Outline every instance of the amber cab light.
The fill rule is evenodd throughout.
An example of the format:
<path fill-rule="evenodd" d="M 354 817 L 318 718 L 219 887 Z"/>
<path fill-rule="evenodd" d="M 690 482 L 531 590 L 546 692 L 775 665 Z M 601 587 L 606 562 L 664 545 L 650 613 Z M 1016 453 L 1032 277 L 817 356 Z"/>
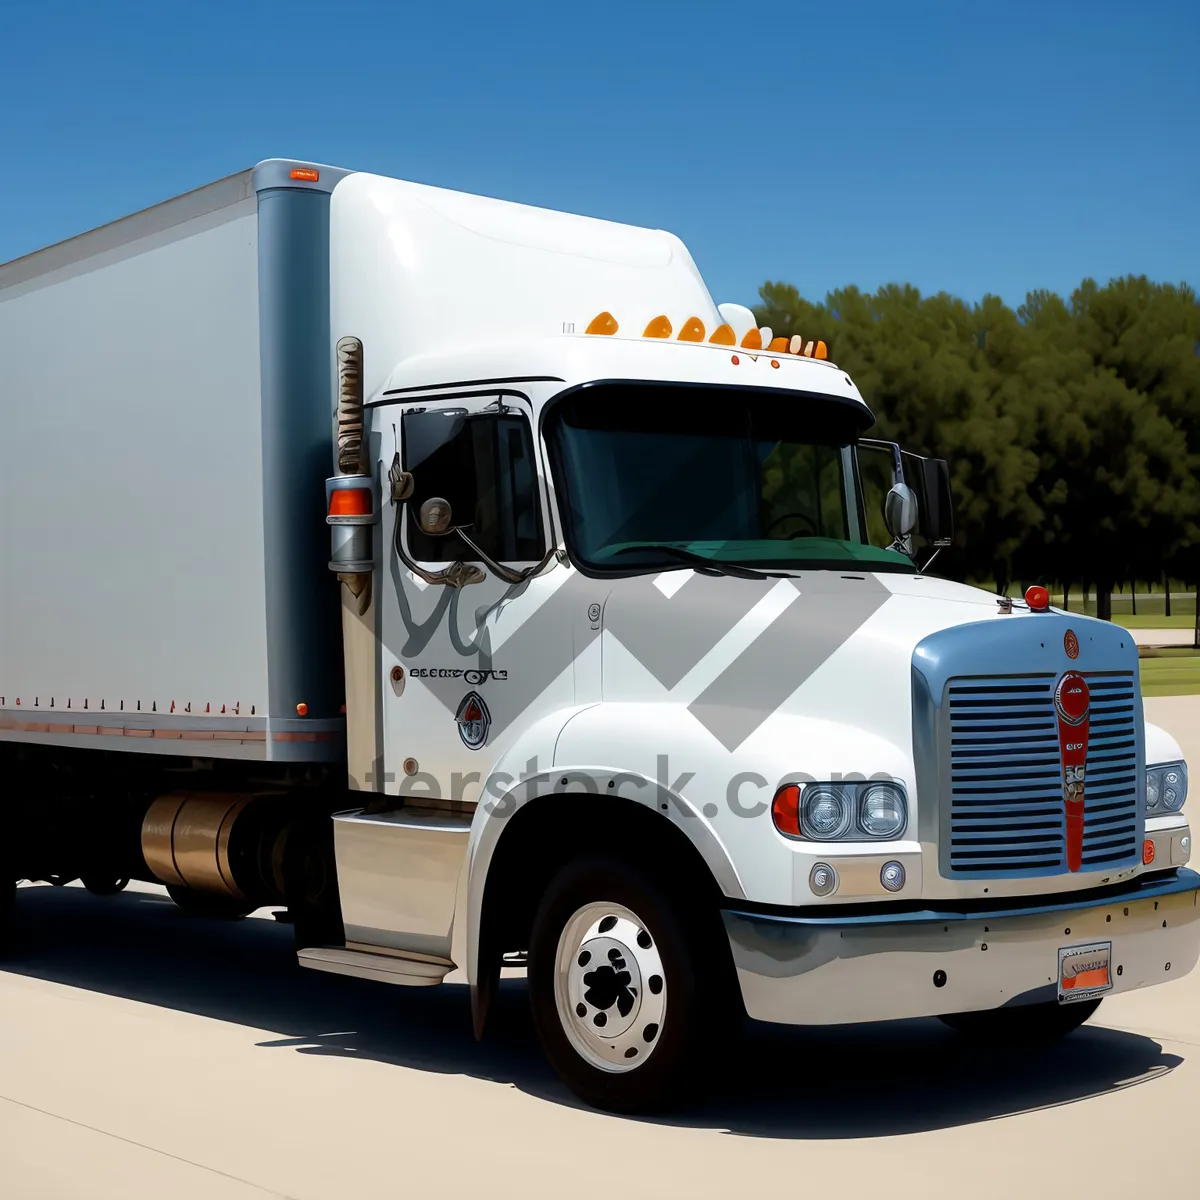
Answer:
<path fill-rule="evenodd" d="M 364 488 L 343 488 L 333 490 L 330 494 L 328 516 L 369 516 L 372 511 L 372 493 Z"/>
<path fill-rule="evenodd" d="M 1044 586 L 1034 585 L 1027 589 L 1025 596 L 1026 603 L 1031 611 L 1045 611 L 1049 608 L 1050 600 L 1048 591 Z"/>
<path fill-rule="evenodd" d="M 799 824 L 800 787 L 795 784 L 788 784 L 779 788 L 775 795 L 772 805 L 772 816 L 776 828 L 785 835 L 799 838 L 801 834 Z"/>

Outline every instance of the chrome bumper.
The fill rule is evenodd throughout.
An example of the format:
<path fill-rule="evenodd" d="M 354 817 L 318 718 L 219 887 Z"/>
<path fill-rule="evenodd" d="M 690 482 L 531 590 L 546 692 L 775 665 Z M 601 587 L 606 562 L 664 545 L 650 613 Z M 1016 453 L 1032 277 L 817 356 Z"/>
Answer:
<path fill-rule="evenodd" d="M 1200 953 L 1200 874 L 1183 868 L 1170 878 L 1148 881 L 1099 898 L 1070 896 L 1029 909 L 1002 905 L 969 911 L 859 912 L 854 915 L 772 915 L 727 909 L 723 914 L 746 1011 L 753 1019 L 786 1024 L 839 1024 L 925 1016 L 1058 1000 L 1058 950 L 1095 942 L 1112 942 L 1112 995 L 1176 978 L 1192 970 Z"/>

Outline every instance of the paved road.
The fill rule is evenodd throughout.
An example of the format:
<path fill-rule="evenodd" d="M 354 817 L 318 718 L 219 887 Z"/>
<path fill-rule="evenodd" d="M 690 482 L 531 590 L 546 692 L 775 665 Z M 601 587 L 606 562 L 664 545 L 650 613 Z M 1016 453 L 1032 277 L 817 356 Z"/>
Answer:
<path fill-rule="evenodd" d="M 1191 626 L 1187 628 L 1161 629 L 1139 629 L 1130 631 L 1137 645 L 1150 647 L 1165 646 L 1177 646 L 1190 647 L 1194 645 L 1194 632 Z"/>
<path fill-rule="evenodd" d="M 183 917 L 156 888 L 96 900 L 77 888 L 22 888 L 17 944 L 0 974 L 0 1196 L 17 1200 L 243 1199 L 279 1196 L 308 1200 L 413 1196 L 630 1197 L 832 1194 L 847 1197 L 1014 1199 L 1200 1194 L 1194 1143 L 1200 1103 L 1200 972 L 1164 987 L 1107 1001 L 1092 1024 L 1041 1057 L 969 1051 L 937 1022 L 916 1021 L 828 1031 L 755 1028 L 717 1099 L 682 1118 L 621 1120 L 579 1108 L 541 1062 L 518 979 L 503 985 L 496 1032 L 482 1047 L 471 1040 L 465 988 L 401 989 L 301 971 L 294 966 L 288 931 L 264 916 L 229 925 Z M 1200 697 L 1156 702 L 1151 716 L 1200 752 Z"/>

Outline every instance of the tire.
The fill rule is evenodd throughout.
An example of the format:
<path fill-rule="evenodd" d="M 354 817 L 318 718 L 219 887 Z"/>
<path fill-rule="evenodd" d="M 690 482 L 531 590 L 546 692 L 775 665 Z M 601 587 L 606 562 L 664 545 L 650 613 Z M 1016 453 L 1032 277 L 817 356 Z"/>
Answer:
<path fill-rule="evenodd" d="M 1084 1024 L 1099 1008 L 1101 999 L 1063 1005 L 1053 1002 L 982 1011 L 943 1015 L 940 1019 L 966 1037 L 981 1043 L 1013 1046 L 1046 1044 L 1063 1038 Z"/>
<path fill-rule="evenodd" d="M 129 882 L 127 878 L 114 879 L 109 877 L 84 875 L 81 879 L 82 884 L 89 893 L 98 896 L 110 896 L 118 894 L 125 889 Z"/>
<path fill-rule="evenodd" d="M 187 915 L 214 919 L 235 920 L 243 918 L 258 907 L 251 903 L 233 898 L 198 891 L 173 885 L 167 885 L 167 893 L 179 909 Z"/>
<path fill-rule="evenodd" d="M 587 1104 L 613 1112 L 630 1113 L 662 1109 L 706 1082 L 741 1028 L 740 1013 L 731 998 L 732 969 L 717 914 L 695 916 L 661 889 L 647 872 L 617 859 L 597 858 L 568 863 L 551 881 L 536 912 L 529 948 L 528 977 L 533 1020 L 546 1057 L 566 1085 Z"/>

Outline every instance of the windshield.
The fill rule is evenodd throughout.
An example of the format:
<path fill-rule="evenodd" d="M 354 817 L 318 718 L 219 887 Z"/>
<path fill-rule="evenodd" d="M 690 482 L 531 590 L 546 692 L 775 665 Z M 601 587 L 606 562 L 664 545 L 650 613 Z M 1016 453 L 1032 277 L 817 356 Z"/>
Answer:
<path fill-rule="evenodd" d="M 796 393 L 673 385 L 601 384 L 566 394 L 547 411 L 546 428 L 574 555 L 586 567 L 623 572 L 694 565 L 701 560 L 763 568 L 853 568 L 912 571 L 914 566 L 903 555 L 867 545 L 857 502 L 853 446 L 862 422 L 862 409 L 835 398 Z"/>

